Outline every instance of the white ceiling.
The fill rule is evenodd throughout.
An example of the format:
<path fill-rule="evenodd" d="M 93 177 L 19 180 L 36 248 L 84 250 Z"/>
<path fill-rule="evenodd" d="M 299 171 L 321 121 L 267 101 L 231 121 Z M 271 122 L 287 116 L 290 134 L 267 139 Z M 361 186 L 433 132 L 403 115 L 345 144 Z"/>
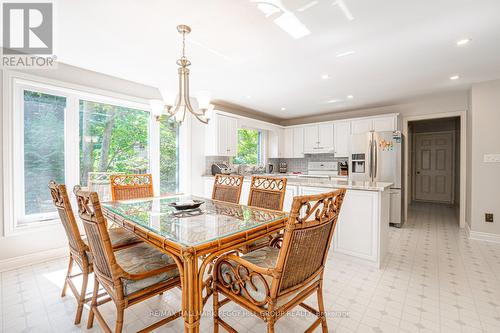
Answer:
<path fill-rule="evenodd" d="M 176 30 L 176 24 L 189 24 L 194 31 L 188 36 L 187 55 L 191 62 L 191 90 L 210 90 L 215 99 L 237 104 L 281 118 L 290 118 L 388 103 L 395 100 L 442 91 L 465 89 L 472 83 L 500 77 L 500 0 L 344 0 L 355 19 L 350 22 L 333 0 L 319 0 L 318 4 L 303 12 L 295 11 L 312 0 L 282 0 L 283 5 L 297 16 L 312 33 L 300 39 L 294 39 L 272 22 L 279 14 L 268 18 L 249 0 L 105 0 L 59 1 L 56 5 L 56 56 L 62 62 L 149 85 L 177 88 L 176 60 L 180 53 L 180 37 Z M 472 42 L 462 47 L 456 46 L 456 40 L 470 37 Z M 338 53 L 355 50 L 355 55 L 337 58 Z M 459 73 L 460 80 L 451 81 L 448 77 Z M 329 74 L 329 80 L 321 80 L 321 74 Z M 336 104 L 325 103 L 332 99 L 340 99 Z M 355 95 L 352 100 L 345 99 L 350 94 Z"/>

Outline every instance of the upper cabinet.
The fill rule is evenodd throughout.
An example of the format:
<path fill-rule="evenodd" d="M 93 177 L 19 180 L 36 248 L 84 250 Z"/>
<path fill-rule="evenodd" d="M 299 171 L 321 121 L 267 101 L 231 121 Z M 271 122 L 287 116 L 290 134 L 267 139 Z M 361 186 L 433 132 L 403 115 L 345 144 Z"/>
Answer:
<path fill-rule="evenodd" d="M 284 130 L 280 128 L 276 128 L 278 129 L 268 131 L 269 145 L 269 158 L 282 158 L 284 155 Z"/>
<path fill-rule="evenodd" d="M 351 123 L 348 121 L 340 121 L 334 123 L 334 153 L 335 157 L 349 157 L 349 150 L 351 130 Z"/>
<path fill-rule="evenodd" d="M 237 129 L 237 120 L 236 118 L 216 113 L 209 123 L 206 127 L 205 144 L 205 155 L 210 156 L 236 156 L 238 144 L 237 141 L 238 136 Z"/>
<path fill-rule="evenodd" d="M 353 120 L 351 122 L 351 126 L 352 134 L 361 134 L 369 132 L 373 130 L 377 132 L 389 131 L 393 131 L 397 130 L 397 116 L 393 115 L 389 115 L 391 116 L 386 116 Z"/>
<path fill-rule="evenodd" d="M 334 148 L 334 128 L 333 123 L 322 123 L 317 125 L 305 126 L 304 129 L 304 145 L 303 149 L 304 153 L 318 153 L 333 152 Z"/>
<path fill-rule="evenodd" d="M 300 127 L 294 127 L 292 128 L 287 128 L 284 130 L 283 141 L 283 153 L 281 157 L 286 158 L 299 158 L 304 157 L 304 128 Z"/>

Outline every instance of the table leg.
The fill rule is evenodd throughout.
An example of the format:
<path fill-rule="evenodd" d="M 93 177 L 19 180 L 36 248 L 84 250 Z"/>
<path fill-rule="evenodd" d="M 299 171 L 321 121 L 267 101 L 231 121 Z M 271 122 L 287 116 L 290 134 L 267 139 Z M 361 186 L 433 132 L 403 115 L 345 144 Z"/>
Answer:
<path fill-rule="evenodd" d="M 186 333 L 198 333 L 203 306 L 202 298 L 201 297 L 202 287 L 199 282 L 198 259 L 196 255 L 191 251 L 187 251 L 182 254 L 182 257 L 184 265 L 184 284 L 182 287 L 182 293 L 184 325 Z"/>

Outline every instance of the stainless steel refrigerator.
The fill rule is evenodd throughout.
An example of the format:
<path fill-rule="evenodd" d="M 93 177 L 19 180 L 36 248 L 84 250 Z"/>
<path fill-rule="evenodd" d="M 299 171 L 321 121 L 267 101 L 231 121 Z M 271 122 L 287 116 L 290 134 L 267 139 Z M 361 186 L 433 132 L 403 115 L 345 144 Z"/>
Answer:
<path fill-rule="evenodd" d="M 402 193 L 403 187 L 402 177 L 403 171 L 403 137 L 400 131 L 380 132 L 373 131 L 365 134 L 352 135 L 351 138 L 350 175 L 350 179 L 356 181 L 381 182 L 389 182 L 393 184 L 390 190 L 390 224 L 399 227 L 403 224 L 403 197 Z"/>

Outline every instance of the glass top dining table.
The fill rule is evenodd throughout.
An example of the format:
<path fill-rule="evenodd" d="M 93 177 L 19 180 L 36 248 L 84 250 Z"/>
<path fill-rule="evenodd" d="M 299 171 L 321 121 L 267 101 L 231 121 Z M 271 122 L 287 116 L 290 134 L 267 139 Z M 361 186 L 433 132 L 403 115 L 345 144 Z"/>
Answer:
<path fill-rule="evenodd" d="M 288 216 L 285 212 L 275 211 L 224 202 L 188 195 L 173 195 L 173 196 L 146 198 L 134 200 L 107 202 L 102 203 L 103 213 L 107 219 L 133 232 L 151 245 L 172 256 L 178 267 L 181 276 L 182 286 L 182 308 L 185 332 L 194 333 L 200 332 L 199 323 L 204 306 L 212 292 L 211 284 L 212 280 L 211 276 L 207 271 L 217 257 L 263 238 L 275 235 L 284 229 Z M 171 204 L 176 202 L 201 199 L 204 203 L 197 209 L 186 211 L 177 211 Z"/>
<path fill-rule="evenodd" d="M 175 195 L 164 197 L 145 198 L 134 200 L 118 201 L 101 203 L 105 209 L 126 219 L 162 237 L 185 247 L 193 247 L 220 239 L 269 223 L 287 218 L 287 213 L 262 209 L 224 202 L 188 195 Z M 171 204 L 175 202 L 188 201 L 191 200 L 200 200 L 204 202 L 199 208 L 185 211 L 176 210 Z"/>

